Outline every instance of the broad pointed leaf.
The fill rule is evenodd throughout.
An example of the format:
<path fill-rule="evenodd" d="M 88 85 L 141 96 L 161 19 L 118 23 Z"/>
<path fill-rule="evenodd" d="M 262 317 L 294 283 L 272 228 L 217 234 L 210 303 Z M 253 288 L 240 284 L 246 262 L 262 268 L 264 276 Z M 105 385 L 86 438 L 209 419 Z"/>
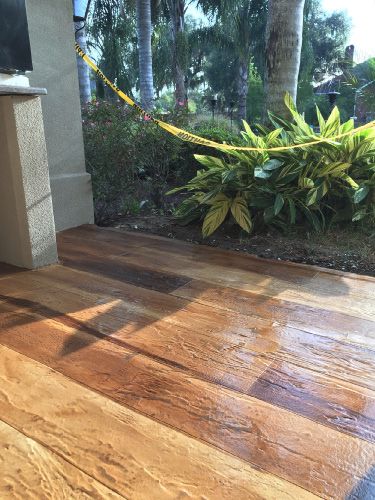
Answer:
<path fill-rule="evenodd" d="M 254 170 L 254 177 L 262 179 L 267 179 L 271 177 L 272 173 L 270 172 L 265 171 L 262 167 L 256 167 Z"/>
<path fill-rule="evenodd" d="M 231 202 L 229 198 L 225 197 L 225 199 L 222 199 L 211 206 L 204 220 L 202 230 L 203 236 L 206 237 L 212 234 L 222 223 L 225 219 L 228 213 L 230 206 Z"/>
<path fill-rule="evenodd" d="M 252 227 L 251 217 L 246 200 L 239 194 L 233 201 L 231 207 L 231 211 L 234 218 L 239 225 L 243 229 L 247 232 L 251 232 L 250 231 Z"/>
<path fill-rule="evenodd" d="M 354 199 L 354 203 L 357 204 L 364 200 L 367 196 L 370 190 L 370 187 L 366 185 L 364 185 L 355 191 L 353 199 Z"/>
<path fill-rule="evenodd" d="M 279 214 L 282 209 L 284 205 L 284 200 L 283 196 L 279 193 L 278 193 L 275 200 L 274 207 L 274 214 L 277 215 Z"/>
<path fill-rule="evenodd" d="M 275 159 L 271 159 L 262 165 L 263 170 L 270 171 L 272 171 L 279 168 L 283 165 L 283 162 L 279 160 Z"/>

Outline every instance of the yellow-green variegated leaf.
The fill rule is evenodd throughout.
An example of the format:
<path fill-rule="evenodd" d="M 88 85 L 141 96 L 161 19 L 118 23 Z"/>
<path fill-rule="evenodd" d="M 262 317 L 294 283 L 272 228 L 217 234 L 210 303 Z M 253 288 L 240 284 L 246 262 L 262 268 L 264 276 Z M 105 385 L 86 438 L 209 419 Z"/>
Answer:
<path fill-rule="evenodd" d="M 197 161 L 203 165 L 209 168 L 216 168 L 223 169 L 227 168 L 227 167 L 226 163 L 222 160 L 216 157 L 211 156 L 201 155 L 195 154 L 194 156 Z"/>
<path fill-rule="evenodd" d="M 242 120 L 242 122 L 244 129 L 246 133 L 247 134 L 252 138 L 256 138 L 256 137 L 249 124 L 244 120 Z"/>
<path fill-rule="evenodd" d="M 292 97 L 289 93 L 286 93 L 284 100 L 285 104 L 291 113 L 295 122 L 298 126 L 296 127 L 292 125 L 295 131 L 299 134 L 301 133 L 308 136 L 314 136 L 313 131 L 310 126 L 305 120 L 303 116 L 298 112 L 295 104 Z"/>
<path fill-rule="evenodd" d="M 239 225 L 243 229 L 247 232 L 251 232 L 252 224 L 251 217 L 246 200 L 239 194 L 233 201 L 231 207 L 231 212 L 234 218 Z"/>
<path fill-rule="evenodd" d="M 322 135 L 324 136 L 325 131 L 326 123 L 322 115 L 318 106 L 316 106 L 316 111 L 318 119 L 321 136 Z"/>
<path fill-rule="evenodd" d="M 351 119 L 346 122 L 345 123 L 341 125 L 340 130 L 340 134 L 349 132 L 350 131 L 354 129 L 355 124 L 354 119 L 351 118 Z"/>
<path fill-rule="evenodd" d="M 222 195 L 222 198 L 214 203 L 210 208 L 204 220 L 202 230 L 203 237 L 210 236 L 222 223 L 225 219 L 228 213 L 231 203 L 230 199 L 224 195 Z"/>
<path fill-rule="evenodd" d="M 228 198 L 225 194 L 221 193 L 216 194 L 214 193 L 207 193 L 203 199 L 203 203 L 209 205 L 213 205 L 220 202 L 224 202 L 229 199 Z"/>
<path fill-rule="evenodd" d="M 340 113 L 337 107 L 338 106 L 335 106 L 332 111 L 326 122 L 325 131 L 325 136 L 328 137 L 338 132 L 341 125 L 340 118 Z"/>
<path fill-rule="evenodd" d="M 292 113 L 292 114 L 297 113 L 297 109 L 293 99 L 290 93 L 288 92 L 287 92 L 284 97 L 284 102 L 286 106 Z"/>
<path fill-rule="evenodd" d="M 301 179 L 300 184 L 302 188 L 313 188 L 314 186 L 314 181 L 312 179 L 305 177 Z"/>
<path fill-rule="evenodd" d="M 318 202 L 327 194 L 329 187 L 328 183 L 325 181 L 319 185 L 310 190 L 307 195 L 306 201 L 306 205 L 308 206 L 313 205 L 313 204 Z"/>
<path fill-rule="evenodd" d="M 337 176 L 341 176 L 340 175 L 351 167 L 351 163 L 345 162 L 331 162 L 323 168 L 320 171 L 318 176 L 323 177 L 327 175 Z"/>
<path fill-rule="evenodd" d="M 250 126 L 247 122 L 243 120 L 243 126 L 245 130 L 245 131 L 241 132 L 242 137 L 250 144 L 257 147 L 261 148 L 265 148 L 268 146 L 267 145 L 261 136 L 255 134 L 252 130 Z"/>
<path fill-rule="evenodd" d="M 270 132 L 266 137 L 266 141 L 269 145 L 273 143 L 279 136 L 283 130 L 281 127 Z"/>
<path fill-rule="evenodd" d="M 349 184 L 352 188 L 357 189 L 358 189 L 359 185 L 348 175 L 346 174 L 342 174 L 340 177 Z"/>
<path fill-rule="evenodd" d="M 308 192 L 306 199 L 306 205 L 309 206 L 310 206 L 317 202 L 318 192 L 318 191 L 315 187 Z"/>

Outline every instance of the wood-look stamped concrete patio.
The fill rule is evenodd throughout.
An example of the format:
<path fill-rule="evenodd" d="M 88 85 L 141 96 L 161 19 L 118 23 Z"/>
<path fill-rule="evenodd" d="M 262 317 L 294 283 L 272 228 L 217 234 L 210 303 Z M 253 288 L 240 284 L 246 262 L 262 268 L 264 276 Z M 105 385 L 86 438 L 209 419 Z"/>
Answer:
<path fill-rule="evenodd" d="M 58 234 L 60 264 L 35 271 L 25 271 L 0 264 L 0 499 L 74 499 L 78 498 L 179 499 L 306 499 L 310 498 L 365 499 L 375 498 L 375 279 L 282 262 L 261 260 L 255 257 L 153 236 L 85 226 Z"/>

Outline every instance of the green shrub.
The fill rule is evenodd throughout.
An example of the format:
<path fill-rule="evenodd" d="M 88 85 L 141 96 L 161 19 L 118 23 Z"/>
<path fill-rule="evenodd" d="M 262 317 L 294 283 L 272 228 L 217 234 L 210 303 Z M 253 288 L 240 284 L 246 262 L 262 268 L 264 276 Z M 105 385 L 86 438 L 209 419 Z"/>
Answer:
<path fill-rule="evenodd" d="M 163 204 L 164 194 L 168 187 L 168 183 L 173 174 L 171 170 L 178 161 L 181 148 L 181 142 L 152 123 L 142 120 L 136 112 L 121 105 L 109 103 L 101 101 L 88 105 L 83 112 L 83 127 L 87 168 L 92 177 L 95 212 L 96 222 L 101 223 L 126 207 L 135 207 L 136 201 L 140 205 L 142 201 L 149 201 L 150 205 L 159 207 Z M 181 117 L 177 117 L 176 122 L 181 121 Z"/>
<path fill-rule="evenodd" d="M 87 106 L 83 111 L 83 128 L 87 169 L 92 177 L 96 221 L 101 222 L 108 216 L 116 212 L 124 201 L 124 192 L 130 193 L 134 188 L 135 179 L 139 173 L 133 161 L 134 154 L 136 153 L 134 139 L 137 127 L 132 113 L 126 112 L 123 107 L 103 102 L 96 102 Z"/>
<path fill-rule="evenodd" d="M 196 146 L 179 140 L 150 122 L 143 121 L 136 112 L 122 105 L 101 101 L 88 105 L 83 112 L 83 127 L 87 168 L 92 177 L 96 223 L 101 223 L 118 213 L 137 213 L 144 207 L 165 211 L 169 209 L 169 200 L 165 196 L 165 192 L 173 186 L 186 182 L 196 173 L 199 164 L 192 154 L 197 151 Z M 199 135 L 221 142 L 238 140 L 238 134 L 232 134 L 227 127 L 213 125 L 207 122 L 195 126 L 191 129 Z M 168 114 L 167 119 L 175 125 L 187 129 L 188 115 L 183 110 Z M 199 148 L 203 155 L 208 152 L 208 148 Z"/>
<path fill-rule="evenodd" d="M 183 191 L 189 193 L 189 197 L 181 204 L 176 213 L 179 219 L 186 223 L 198 218 L 203 218 L 203 235 L 207 236 L 213 233 L 230 213 L 242 229 L 249 232 L 255 227 L 270 225 L 285 228 L 291 224 L 306 224 L 317 231 L 323 230 L 334 221 L 361 221 L 373 226 L 375 218 L 375 129 L 373 128 L 346 136 L 338 141 L 329 141 L 296 149 L 269 152 L 249 151 L 224 151 L 219 147 L 217 156 L 196 155 L 196 159 L 204 168 L 198 171 L 196 176 L 185 185 L 172 192 Z M 248 147 L 270 148 L 314 141 L 323 138 L 329 138 L 353 130 L 354 126 L 352 119 L 341 125 L 339 112 L 336 107 L 326 121 L 316 109 L 321 132 L 316 135 L 297 110 L 288 95 L 285 102 L 291 113 L 293 120 L 289 122 L 270 114 L 270 119 L 275 128 L 271 130 L 258 126 L 258 135 L 244 122 L 245 131 L 241 134 Z"/>

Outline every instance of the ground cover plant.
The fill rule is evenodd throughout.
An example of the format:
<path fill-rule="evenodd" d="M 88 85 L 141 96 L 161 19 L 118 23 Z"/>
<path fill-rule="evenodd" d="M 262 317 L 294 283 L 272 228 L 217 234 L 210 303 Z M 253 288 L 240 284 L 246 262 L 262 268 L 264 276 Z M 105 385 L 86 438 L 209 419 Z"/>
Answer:
<path fill-rule="evenodd" d="M 256 134 L 245 121 L 242 136 L 245 144 L 252 147 L 267 148 L 300 144 L 324 138 L 328 141 L 304 148 L 273 152 L 224 151 L 219 147 L 214 155 L 196 155 L 195 157 L 202 166 L 195 177 L 183 186 L 175 189 L 171 193 L 184 192 L 189 195 L 178 208 L 176 215 L 183 224 L 198 219 L 203 221 L 203 236 L 210 236 L 230 215 L 246 233 L 267 226 L 275 226 L 281 229 L 297 224 L 309 227 L 316 231 L 322 231 L 334 224 L 343 221 L 355 224 L 365 224 L 372 228 L 375 220 L 375 128 L 369 129 L 346 136 L 338 140 L 328 140 L 354 129 L 353 119 L 341 124 L 339 109 L 334 108 L 327 120 L 316 110 L 321 132 L 316 133 L 297 110 L 289 95 L 285 97 L 285 103 L 291 115 L 291 121 L 269 114 L 271 127 L 256 126 Z"/>

